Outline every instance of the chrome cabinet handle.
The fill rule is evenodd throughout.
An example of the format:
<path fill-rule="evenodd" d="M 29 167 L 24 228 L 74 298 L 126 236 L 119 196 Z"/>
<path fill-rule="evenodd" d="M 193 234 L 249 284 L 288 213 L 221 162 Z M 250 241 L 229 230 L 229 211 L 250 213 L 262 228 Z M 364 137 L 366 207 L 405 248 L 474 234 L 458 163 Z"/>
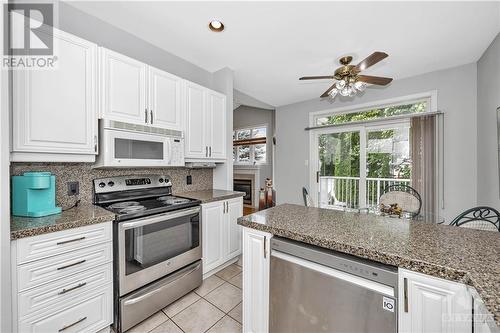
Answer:
<path fill-rule="evenodd" d="M 57 294 L 62 295 L 66 293 L 74 290 L 75 290 L 84 286 L 88 283 L 84 282 L 82 283 L 81 283 L 73 287 L 67 289 L 63 289 Z"/>
<path fill-rule="evenodd" d="M 76 325 L 81 322 L 82 322 L 88 318 L 86 317 L 84 317 L 80 319 L 71 324 L 67 325 L 62 328 L 57 331 L 60 332 L 61 332 L 67 329 Z"/>
<path fill-rule="evenodd" d="M 148 121 L 148 116 L 147 107 L 145 110 L 145 122 L 147 125 Z"/>
<path fill-rule="evenodd" d="M 72 267 L 83 263 L 87 261 L 86 260 L 83 260 L 70 264 L 63 266 L 57 268 L 57 270 L 60 270 Z"/>
<path fill-rule="evenodd" d="M 138 221 L 134 222 L 122 223 L 119 224 L 119 230 L 126 230 L 139 227 L 169 220 L 176 218 L 192 215 L 200 212 L 200 207 L 191 208 L 157 215 L 152 218 Z"/>
<path fill-rule="evenodd" d="M 407 313 L 408 311 L 408 285 L 407 278 L 404 278 L 404 312 Z"/>
<path fill-rule="evenodd" d="M 212 154 L 212 150 L 210 145 L 209 150 L 209 155 L 211 158 Z"/>
<path fill-rule="evenodd" d="M 58 242 L 57 241 L 56 245 L 61 245 L 74 242 L 86 239 L 85 235 L 84 237 L 83 235 L 82 237 L 74 239 Z"/>
<path fill-rule="evenodd" d="M 150 121 L 152 125 L 153 123 L 153 110 L 150 110 Z"/>
<path fill-rule="evenodd" d="M 125 306 L 134 304 L 139 302 L 149 297 L 154 294 L 162 291 L 166 286 L 170 285 L 175 282 L 176 282 L 194 272 L 200 269 L 201 264 L 197 264 L 197 265 L 189 269 L 188 271 L 180 273 L 181 274 L 176 275 L 176 273 L 172 274 L 173 275 L 161 284 L 163 285 L 153 290 L 139 296 L 135 298 L 124 301 Z"/>
<path fill-rule="evenodd" d="M 98 151 L 98 148 L 97 135 L 94 135 L 94 150 L 97 154 Z"/>
<path fill-rule="evenodd" d="M 206 148 L 206 157 L 208 157 L 208 146 L 204 147 Z"/>

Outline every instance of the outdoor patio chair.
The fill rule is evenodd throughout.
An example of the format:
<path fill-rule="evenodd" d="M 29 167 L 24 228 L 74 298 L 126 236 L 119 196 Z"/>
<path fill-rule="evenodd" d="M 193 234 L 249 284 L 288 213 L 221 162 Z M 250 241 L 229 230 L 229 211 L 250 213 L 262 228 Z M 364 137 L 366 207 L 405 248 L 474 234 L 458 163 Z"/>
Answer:
<path fill-rule="evenodd" d="M 379 203 L 388 206 L 395 204 L 402 208 L 403 212 L 410 214 L 410 218 L 414 218 L 418 216 L 420 212 L 422 206 L 422 202 L 420 194 L 416 190 L 410 186 L 403 184 L 396 184 L 387 186 L 384 190 L 384 193 L 380 197 Z"/>

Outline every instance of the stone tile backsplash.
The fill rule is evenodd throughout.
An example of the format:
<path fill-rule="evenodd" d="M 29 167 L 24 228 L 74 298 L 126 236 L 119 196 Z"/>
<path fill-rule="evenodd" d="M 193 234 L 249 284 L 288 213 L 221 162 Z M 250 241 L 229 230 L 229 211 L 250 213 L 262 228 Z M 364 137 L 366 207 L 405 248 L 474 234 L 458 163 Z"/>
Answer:
<path fill-rule="evenodd" d="M 129 169 L 93 169 L 91 163 L 23 163 L 17 162 L 11 164 L 10 171 L 12 175 L 20 175 L 25 172 L 30 171 L 48 171 L 56 176 L 56 201 L 58 205 L 64 208 L 68 207 L 74 204 L 75 198 L 67 195 L 67 182 L 74 181 L 79 181 L 79 198 L 82 203 L 92 203 L 93 199 L 93 179 L 125 175 L 136 175 L 161 174 L 170 176 L 173 185 L 172 188 L 174 192 L 196 191 L 201 190 L 211 189 L 213 182 L 213 169 L 207 169 L 167 168 L 155 168 L 143 169 L 139 168 Z M 186 185 L 186 175 L 192 174 L 192 185 Z"/>

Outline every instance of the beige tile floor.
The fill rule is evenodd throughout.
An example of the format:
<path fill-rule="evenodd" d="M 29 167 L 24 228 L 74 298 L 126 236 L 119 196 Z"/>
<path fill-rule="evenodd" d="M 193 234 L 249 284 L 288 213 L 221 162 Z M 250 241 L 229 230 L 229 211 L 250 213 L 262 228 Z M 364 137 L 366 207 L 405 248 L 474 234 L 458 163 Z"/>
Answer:
<path fill-rule="evenodd" d="M 205 332 L 214 333 L 233 333 L 242 331 L 242 289 L 241 259 L 238 263 L 233 264 L 204 280 L 202 285 L 196 289 L 145 320 L 129 330 L 127 333 L 201 333 Z"/>

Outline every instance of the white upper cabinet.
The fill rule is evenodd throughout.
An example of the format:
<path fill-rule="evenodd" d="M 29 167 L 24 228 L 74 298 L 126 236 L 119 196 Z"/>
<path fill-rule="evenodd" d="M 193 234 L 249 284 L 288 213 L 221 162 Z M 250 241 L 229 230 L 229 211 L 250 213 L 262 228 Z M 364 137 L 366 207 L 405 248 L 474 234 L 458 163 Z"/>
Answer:
<path fill-rule="evenodd" d="M 186 158 L 196 160 L 224 160 L 226 157 L 226 139 L 227 131 L 226 127 L 227 123 L 226 118 L 226 97 L 221 94 L 193 83 L 187 82 L 186 87 Z"/>
<path fill-rule="evenodd" d="M 54 29 L 54 53 L 57 57 L 55 68 L 43 70 L 13 70 L 12 119 L 13 123 L 12 138 L 12 153 L 11 157 L 13 161 L 82 161 L 93 162 L 97 153 L 97 106 L 96 102 L 97 82 L 97 45 L 67 33 Z"/>
<path fill-rule="evenodd" d="M 182 79 L 166 72 L 153 67 L 149 67 L 148 78 L 149 76 L 149 110 L 150 124 L 154 126 L 178 130 L 182 130 L 182 119 L 181 115 L 182 99 Z"/>
<path fill-rule="evenodd" d="M 470 333 L 472 328 L 472 324 L 470 320 L 470 316 L 472 312 L 472 298 L 465 285 L 402 269 L 399 269 L 399 289 L 400 293 L 399 320 L 399 332 L 426 333 Z"/>
<path fill-rule="evenodd" d="M 174 130 L 182 130 L 182 95 L 183 79 L 131 58 L 109 50 L 101 48 L 101 102 L 101 117 L 107 119 Z"/>
<path fill-rule="evenodd" d="M 101 115 L 103 118 L 137 124 L 149 124 L 150 115 L 147 106 L 146 83 L 147 65 L 141 62 L 123 55 L 104 48 L 100 48 L 101 68 Z"/>
<path fill-rule="evenodd" d="M 226 119 L 226 97 L 222 94 L 211 91 L 208 91 L 207 96 L 208 94 L 208 115 L 209 123 L 207 123 L 207 144 L 209 148 L 210 157 L 216 159 L 224 159 L 226 156 L 226 142 L 227 138 Z"/>
<path fill-rule="evenodd" d="M 204 116 L 205 118 L 206 101 L 204 88 L 195 84 L 188 82 L 186 85 L 186 128 L 185 147 L 186 151 L 185 156 L 187 158 L 204 158 L 208 157 L 208 148 L 206 144 L 205 133 L 206 129 Z"/>

